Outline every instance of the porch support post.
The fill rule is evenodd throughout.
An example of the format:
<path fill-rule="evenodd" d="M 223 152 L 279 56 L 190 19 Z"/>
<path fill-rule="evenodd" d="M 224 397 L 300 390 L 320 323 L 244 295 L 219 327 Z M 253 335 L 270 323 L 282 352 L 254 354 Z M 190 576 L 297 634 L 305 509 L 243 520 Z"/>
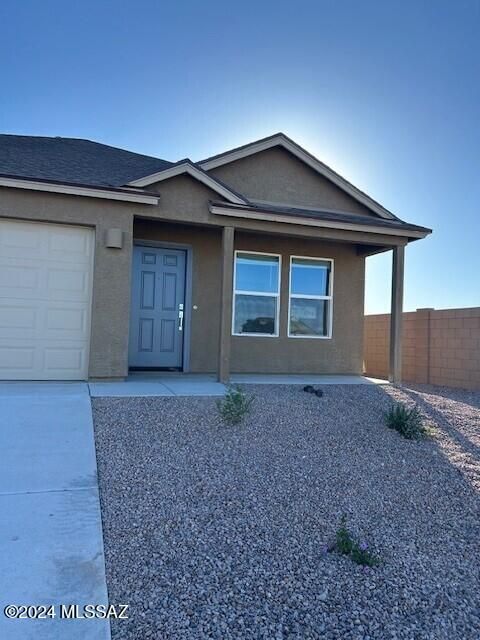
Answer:
<path fill-rule="evenodd" d="M 231 330 L 232 316 L 233 276 L 234 244 L 234 227 L 224 227 L 222 239 L 221 289 L 220 330 L 218 373 L 218 380 L 223 383 L 228 383 L 230 375 Z"/>
<path fill-rule="evenodd" d="M 402 245 L 393 247 L 392 270 L 392 291 L 391 306 L 390 329 L 390 350 L 389 381 L 396 384 L 400 384 L 402 377 L 402 326 L 403 304 L 404 272 L 404 257 L 405 247 Z"/>

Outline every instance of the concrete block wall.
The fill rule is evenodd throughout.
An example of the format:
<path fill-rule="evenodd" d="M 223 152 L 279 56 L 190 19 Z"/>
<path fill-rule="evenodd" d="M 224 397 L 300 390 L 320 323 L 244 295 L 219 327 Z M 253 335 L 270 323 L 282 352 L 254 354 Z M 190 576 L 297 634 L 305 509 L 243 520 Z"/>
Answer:
<path fill-rule="evenodd" d="M 405 382 L 425 383 L 470 389 L 480 389 L 480 307 L 474 308 L 436 310 L 432 309 L 418 309 L 414 312 L 408 312 L 403 314 L 402 355 L 402 377 Z M 366 375 L 383 378 L 388 378 L 390 314 L 365 316 L 364 331 L 364 368 Z"/>

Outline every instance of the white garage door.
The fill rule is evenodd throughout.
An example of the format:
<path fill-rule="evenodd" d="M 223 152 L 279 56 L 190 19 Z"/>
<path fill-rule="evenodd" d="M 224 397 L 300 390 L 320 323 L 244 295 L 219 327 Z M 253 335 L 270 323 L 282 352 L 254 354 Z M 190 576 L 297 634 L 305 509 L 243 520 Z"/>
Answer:
<path fill-rule="evenodd" d="M 58 225 L 0 219 L 0 380 L 77 380 L 87 378 L 90 329 L 91 299 L 93 268 L 94 234 L 93 230 L 65 225 Z"/>

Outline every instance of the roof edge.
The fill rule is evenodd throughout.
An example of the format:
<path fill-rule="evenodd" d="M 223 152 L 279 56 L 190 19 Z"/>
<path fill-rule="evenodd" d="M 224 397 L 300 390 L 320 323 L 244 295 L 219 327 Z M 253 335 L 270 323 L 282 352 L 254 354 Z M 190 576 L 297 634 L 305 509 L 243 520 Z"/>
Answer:
<path fill-rule="evenodd" d="M 16 188 L 21 189 L 39 191 L 106 199 L 144 204 L 157 205 L 160 199 L 160 195 L 133 189 L 112 187 L 85 185 L 74 183 L 47 180 L 0 174 L 0 187 Z"/>
<path fill-rule="evenodd" d="M 431 229 L 414 225 L 397 220 L 390 220 L 376 221 L 367 217 L 363 219 L 359 216 L 359 220 L 342 220 L 333 212 L 326 211 L 322 218 L 307 214 L 312 213 L 297 208 L 298 213 L 294 213 L 296 208 L 291 207 L 291 212 L 277 208 L 260 207 L 253 205 L 235 205 L 218 202 L 210 202 L 209 209 L 212 214 L 246 218 L 283 223 L 332 228 L 347 230 L 360 231 L 405 237 L 411 240 L 421 239 L 432 233 Z"/>

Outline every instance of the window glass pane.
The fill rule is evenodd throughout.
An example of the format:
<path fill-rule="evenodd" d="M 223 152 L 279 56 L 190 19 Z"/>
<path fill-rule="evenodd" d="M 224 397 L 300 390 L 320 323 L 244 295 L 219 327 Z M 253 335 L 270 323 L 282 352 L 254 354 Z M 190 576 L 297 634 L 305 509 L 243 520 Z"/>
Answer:
<path fill-rule="evenodd" d="M 329 321 L 328 317 L 330 301 L 314 299 L 290 298 L 290 326 L 289 331 L 290 335 L 328 336 L 328 329 Z"/>
<path fill-rule="evenodd" d="M 234 333 L 246 333 L 275 334 L 275 324 L 277 297 L 246 295 L 236 294 L 235 299 L 235 310 Z"/>
<path fill-rule="evenodd" d="M 293 258 L 291 269 L 291 293 L 303 295 L 320 295 L 325 296 L 329 295 L 329 286 L 331 263 L 327 261 L 322 261 Z"/>
<path fill-rule="evenodd" d="M 238 290 L 271 293 L 278 293 L 278 257 L 266 256 L 243 253 L 238 253 L 236 260 L 236 279 L 235 288 Z"/>

